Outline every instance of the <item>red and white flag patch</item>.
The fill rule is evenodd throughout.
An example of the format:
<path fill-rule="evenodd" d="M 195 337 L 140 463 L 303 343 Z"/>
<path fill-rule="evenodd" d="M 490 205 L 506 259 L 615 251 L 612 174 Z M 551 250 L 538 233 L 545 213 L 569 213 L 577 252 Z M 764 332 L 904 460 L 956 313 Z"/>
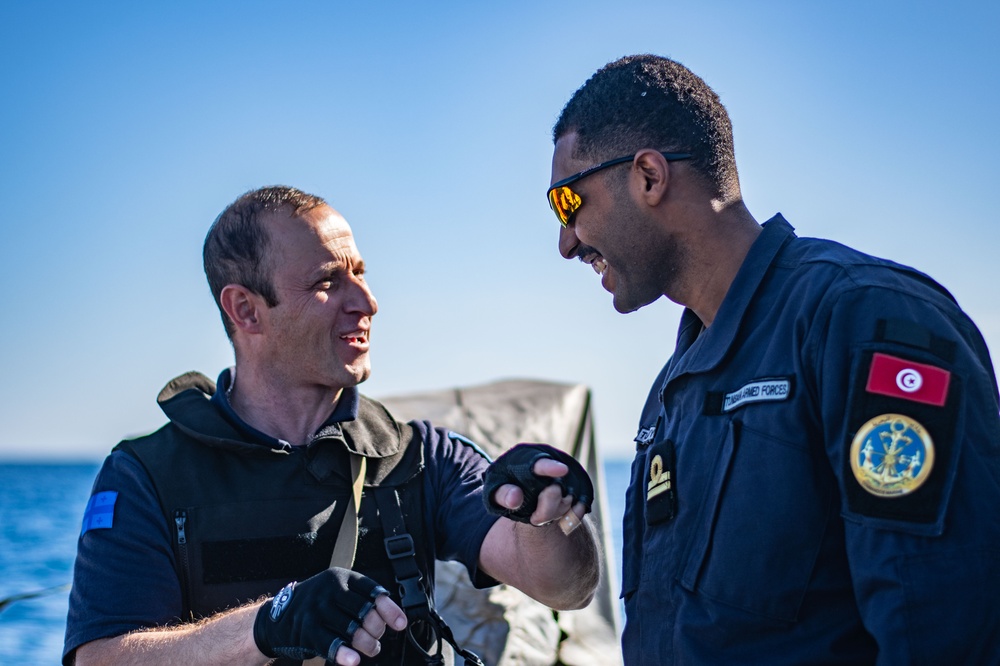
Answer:
<path fill-rule="evenodd" d="M 949 371 L 935 366 L 919 363 L 881 353 L 874 353 L 865 390 L 869 392 L 942 407 L 946 402 L 951 375 Z"/>

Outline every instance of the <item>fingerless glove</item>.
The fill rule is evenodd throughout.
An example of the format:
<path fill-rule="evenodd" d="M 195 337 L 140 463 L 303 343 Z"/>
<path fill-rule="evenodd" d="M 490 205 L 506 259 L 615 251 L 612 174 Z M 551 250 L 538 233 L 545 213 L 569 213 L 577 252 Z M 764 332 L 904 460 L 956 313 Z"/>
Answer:
<path fill-rule="evenodd" d="M 253 633 L 258 649 L 269 658 L 283 657 L 295 660 L 302 660 L 319 656 L 332 662 L 340 644 L 348 644 L 379 596 L 388 592 L 375 581 L 361 574 L 342 568 L 330 568 L 300 583 L 291 581 L 268 603 L 262 605 L 256 615 Z"/>
<path fill-rule="evenodd" d="M 593 484 L 586 470 L 575 458 L 560 450 L 546 444 L 518 444 L 500 456 L 487 468 L 484 478 L 484 501 L 490 513 L 507 517 L 518 522 L 528 523 L 537 506 L 539 494 L 551 484 L 560 485 L 563 496 L 572 495 L 576 501 L 584 504 L 589 514 L 594 498 Z M 524 493 L 524 500 L 518 509 L 508 509 L 496 503 L 493 498 L 495 491 L 504 484 L 518 485 Z M 539 476 L 532 471 L 536 462 L 543 458 L 550 458 L 565 464 L 570 469 L 564 477 Z"/>

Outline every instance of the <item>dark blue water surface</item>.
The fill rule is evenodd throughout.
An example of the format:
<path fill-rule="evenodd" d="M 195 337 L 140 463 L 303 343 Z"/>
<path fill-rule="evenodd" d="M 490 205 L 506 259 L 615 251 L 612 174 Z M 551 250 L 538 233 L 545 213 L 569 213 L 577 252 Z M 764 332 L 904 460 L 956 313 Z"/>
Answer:
<path fill-rule="evenodd" d="M 94 464 L 0 464 L 0 599 L 69 583 L 82 516 L 98 466 Z M 62 589 L 37 598 L 11 603 L 0 611 L 0 664 L 28 663 L 59 664 L 67 609 L 68 590 Z"/>
<path fill-rule="evenodd" d="M 0 599 L 68 584 L 71 580 L 73 560 L 82 517 L 98 464 L 40 464 L 0 463 Z M 0 609 L 0 664 L 58 664 L 61 658 L 69 589 L 55 589 L 38 597 L 15 602 Z M 614 561 L 620 562 L 621 518 L 629 468 L 628 461 L 614 460 L 605 463 L 606 496 L 614 546 Z"/>

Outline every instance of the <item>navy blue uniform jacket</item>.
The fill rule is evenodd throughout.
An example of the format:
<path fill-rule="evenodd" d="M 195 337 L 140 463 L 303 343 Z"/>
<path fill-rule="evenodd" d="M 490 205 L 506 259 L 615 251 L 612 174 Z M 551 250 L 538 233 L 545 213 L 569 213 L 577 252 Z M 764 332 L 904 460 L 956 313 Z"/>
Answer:
<path fill-rule="evenodd" d="M 1000 663 L 1000 421 L 996 381 L 990 357 L 979 331 L 944 289 L 917 271 L 822 240 L 798 238 L 779 215 L 764 225 L 709 329 L 690 310 L 683 314 L 674 354 L 655 381 L 641 417 L 624 522 L 623 594 L 627 619 L 622 641 L 626 664 L 895 664 Z"/>

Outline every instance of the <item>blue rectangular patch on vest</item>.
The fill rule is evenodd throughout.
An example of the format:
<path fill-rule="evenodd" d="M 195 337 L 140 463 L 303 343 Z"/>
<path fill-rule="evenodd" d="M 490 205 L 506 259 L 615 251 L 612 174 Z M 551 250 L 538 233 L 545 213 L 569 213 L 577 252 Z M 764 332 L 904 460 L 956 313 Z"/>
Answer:
<path fill-rule="evenodd" d="M 88 531 L 94 529 L 109 529 L 113 527 L 114 508 L 118 495 L 118 491 L 103 491 L 92 496 L 88 502 L 83 519 L 81 537 Z"/>

